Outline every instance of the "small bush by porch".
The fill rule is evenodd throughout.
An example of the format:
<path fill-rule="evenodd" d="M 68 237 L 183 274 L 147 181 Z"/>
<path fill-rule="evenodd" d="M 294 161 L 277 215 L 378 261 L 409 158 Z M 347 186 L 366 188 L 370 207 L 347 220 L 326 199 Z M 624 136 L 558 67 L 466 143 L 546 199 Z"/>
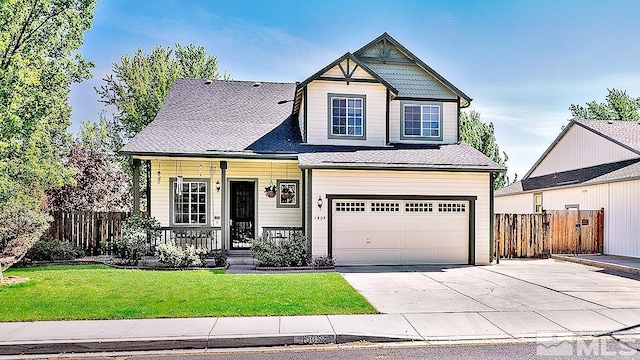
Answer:
<path fill-rule="evenodd" d="M 219 271 L 196 270 L 190 271 L 152 271 L 115 269 L 100 265 L 84 265 L 66 266 L 60 265 L 28 268 L 13 268 L 7 271 L 7 276 L 29 277 L 30 281 L 22 284 L 0 287 L 0 321 L 65 320 L 190 317 L 349 314 L 376 313 L 375 309 L 337 273 L 271 274 L 223 274 Z"/>

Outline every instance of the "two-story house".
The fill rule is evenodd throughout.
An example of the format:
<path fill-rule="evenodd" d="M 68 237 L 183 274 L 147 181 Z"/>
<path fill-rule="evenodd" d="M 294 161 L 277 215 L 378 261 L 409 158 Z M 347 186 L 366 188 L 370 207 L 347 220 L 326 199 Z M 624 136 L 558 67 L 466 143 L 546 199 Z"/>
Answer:
<path fill-rule="evenodd" d="M 258 236 L 277 237 L 300 231 L 307 237 L 313 256 L 332 255 L 338 264 L 485 264 L 490 262 L 493 175 L 503 168 L 470 146 L 460 142 L 459 123 L 460 109 L 468 106 L 472 100 L 386 33 L 354 52 L 345 54 L 301 83 L 286 83 L 180 79 L 176 81 L 154 121 L 136 136 L 121 151 L 133 157 L 134 168 L 146 161 L 150 165 L 148 210 L 165 228 L 163 241 L 170 237 L 197 242 L 199 246 L 227 249 L 230 254 L 246 254 L 252 239 Z"/>

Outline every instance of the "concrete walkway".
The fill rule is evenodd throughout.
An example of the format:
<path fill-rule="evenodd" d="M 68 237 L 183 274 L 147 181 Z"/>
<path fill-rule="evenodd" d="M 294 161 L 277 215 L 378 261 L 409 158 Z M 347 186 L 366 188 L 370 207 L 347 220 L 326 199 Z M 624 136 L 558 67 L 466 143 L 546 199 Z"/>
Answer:
<path fill-rule="evenodd" d="M 55 321 L 0 323 L 0 355 L 39 354 L 216 348 L 337 343 L 360 341 L 378 342 L 389 341 L 418 341 L 435 344 L 439 343 L 489 341 L 532 341 L 581 337 L 612 333 L 616 336 L 640 338 L 640 328 L 632 327 L 640 323 L 640 281 L 599 272 L 597 268 L 552 260 L 512 261 L 481 267 L 437 267 L 365 268 L 338 269 L 382 314 L 368 315 L 341 315 L 128 320 L 80 321 Z"/>
<path fill-rule="evenodd" d="M 566 254 L 557 255 L 553 254 L 552 258 L 563 261 L 573 262 L 601 268 L 609 270 L 624 272 L 640 276 L 640 258 L 636 258 L 611 255 L 592 255 L 582 254 L 578 255 Z"/>

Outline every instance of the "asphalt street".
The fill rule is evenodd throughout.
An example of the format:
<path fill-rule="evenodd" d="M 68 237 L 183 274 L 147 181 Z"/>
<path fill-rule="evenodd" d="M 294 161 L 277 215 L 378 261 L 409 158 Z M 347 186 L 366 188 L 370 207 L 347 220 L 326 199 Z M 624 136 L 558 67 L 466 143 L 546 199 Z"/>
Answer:
<path fill-rule="evenodd" d="M 188 353 L 173 352 L 154 353 L 156 354 L 142 353 L 121 354 L 110 356 L 96 356 L 66 355 L 76 359 L 99 360 L 251 360 L 304 360 L 321 359 L 344 360 L 369 359 L 476 359 L 508 360 L 515 359 L 569 359 L 586 358 L 621 359 L 640 359 L 640 340 L 628 340 L 624 343 L 610 339 L 596 339 L 546 344 L 534 343 L 462 345 L 445 345 L 433 346 L 402 344 L 370 345 L 331 345 L 316 347 L 289 347 L 262 349 L 195 350 Z"/>

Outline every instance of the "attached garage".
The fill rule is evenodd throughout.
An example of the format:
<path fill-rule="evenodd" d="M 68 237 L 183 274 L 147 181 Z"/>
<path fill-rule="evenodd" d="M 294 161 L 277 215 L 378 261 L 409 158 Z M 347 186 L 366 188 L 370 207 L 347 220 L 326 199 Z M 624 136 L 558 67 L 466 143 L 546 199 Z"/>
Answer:
<path fill-rule="evenodd" d="M 473 251 L 474 247 L 473 235 L 469 230 L 474 228 L 473 217 L 475 199 L 416 197 L 408 199 L 394 197 L 371 199 L 363 198 L 331 199 L 330 232 L 330 250 L 338 265 L 430 264 L 472 264 L 474 257 Z"/>

